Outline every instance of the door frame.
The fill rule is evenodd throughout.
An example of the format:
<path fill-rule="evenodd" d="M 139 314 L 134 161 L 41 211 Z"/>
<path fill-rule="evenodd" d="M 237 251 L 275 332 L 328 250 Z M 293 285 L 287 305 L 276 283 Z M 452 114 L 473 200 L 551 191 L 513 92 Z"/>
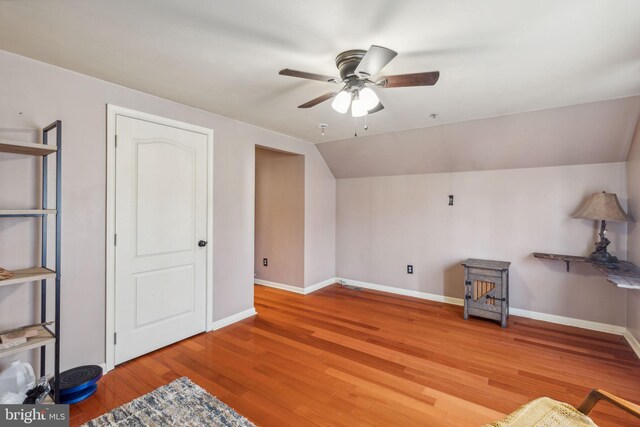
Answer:
<path fill-rule="evenodd" d="M 115 299 L 115 211 L 116 189 L 115 181 L 116 175 L 115 149 L 116 141 L 116 116 L 122 116 L 203 134 L 207 137 L 207 239 L 209 243 L 206 248 L 206 321 L 203 327 L 204 331 L 209 331 L 213 329 L 213 198 L 213 186 L 214 182 L 213 171 L 214 131 L 210 129 L 118 106 L 107 104 L 107 121 L 106 206 L 106 233 L 105 237 L 106 261 L 106 312 L 105 349 L 106 371 L 112 370 L 115 365 L 115 348 L 114 337 L 116 320 Z"/>

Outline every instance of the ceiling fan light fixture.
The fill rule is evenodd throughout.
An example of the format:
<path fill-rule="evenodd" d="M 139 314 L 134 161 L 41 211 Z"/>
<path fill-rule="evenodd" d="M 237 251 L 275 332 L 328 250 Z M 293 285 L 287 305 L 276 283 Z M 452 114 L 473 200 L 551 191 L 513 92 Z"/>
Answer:
<path fill-rule="evenodd" d="M 352 115 L 352 117 L 360 117 L 364 116 L 368 114 L 368 110 L 365 103 L 362 99 L 356 98 L 352 101 L 351 109 Z"/>
<path fill-rule="evenodd" d="M 335 97 L 331 105 L 334 110 L 344 115 L 348 110 L 351 103 L 351 96 L 348 92 L 343 90 Z"/>
<path fill-rule="evenodd" d="M 372 109 L 376 107 L 379 103 L 379 99 L 376 94 L 371 88 L 366 87 L 359 91 L 359 98 L 365 105 L 367 111 Z"/>
<path fill-rule="evenodd" d="M 361 117 L 376 113 L 385 109 L 384 105 L 380 102 L 376 91 L 389 88 L 432 86 L 438 82 L 440 75 L 439 71 L 422 72 L 398 75 L 379 76 L 381 70 L 396 57 L 397 52 L 381 46 L 371 45 L 368 50 L 356 49 L 344 51 L 337 56 L 335 61 L 341 78 L 319 74 L 289 69 L 282 69 L 278 74 L 287 76 L 310 80 L 314 80 L 336 84 L 344 84 L 342 89 L 328 92 L 298 106 L 298 108 L 307 109 L 332 99 L 332 108 L 337 112 L 344 114 L 351 108 L 351 116 L 356 117 Z M 373 76 L 378 76 L 372 81 Z"/>

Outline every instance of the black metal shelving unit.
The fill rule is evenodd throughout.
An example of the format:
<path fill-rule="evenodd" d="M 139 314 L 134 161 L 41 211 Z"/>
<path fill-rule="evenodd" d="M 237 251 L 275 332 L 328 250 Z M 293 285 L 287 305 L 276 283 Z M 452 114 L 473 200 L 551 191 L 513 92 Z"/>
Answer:
<path fill-rule="evenodd" d="M 53 401 L 59 403 L 60 336 L 60 302 L 61 280 L 61 222 L 62 190 L 61 186 L 62 170 L 62 122 L 58 120 L 42 129 L 42 144 L 0 140 L 0 152 L 42 157 L 41 207 L 37 209 L 0 210 L 0 218 L 13 217 L 39 218 L 41 222 L 41 235 L 40 266 L 16 271 L 14 277 L 6 280 L 0 280 L 0 286 L 8 286 L 36 282 L 40 282 L 40 323 L 47 322 L 47 291 L 50 281 L 55 281 L 55 312 L 53 316 L 53 331 L 48 326 L 42 326 L 38 336 L 31 338 L 24 344 L 0 350 L 0 357 L 7 357 L 22 352 L 40 348 L 40 375 L 46 375 L 46 354 L 48 345 L 53 344 L 54 348 L 53 393 Z M 48 268 L 49 246 L 48 238 L 49 234 L 49 216 L 55 216 L 55 240 L 54 269 Z M 50 176 L 49 159 L 50 155 L 55 155 L 55 208 L 49 208 L 49 182 Z M 49 133 L 56 130 L 55 145 L 50 143 Z"/>

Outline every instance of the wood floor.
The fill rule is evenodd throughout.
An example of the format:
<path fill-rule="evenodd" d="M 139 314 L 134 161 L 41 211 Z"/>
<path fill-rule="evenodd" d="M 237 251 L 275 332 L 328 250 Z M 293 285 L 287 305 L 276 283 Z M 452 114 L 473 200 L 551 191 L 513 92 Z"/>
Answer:
<path fill-rule="evenodd" d="M 310 425 L 333 426 L 476 426 L 500 418 L 530 400 L 543 395 L 577 405 L 591 388 L 599 387 L 640 404 L 640 362 L 624 339 L 618 336 L 510 316 L 507 330 L 492 322 L 479 319 L 463 320 L 461 307 L 365 290 L 353 290 L 333 285 L 313 294 L 304 296 L 259 286 L 255 287 L 255 306 L 259 315 L 217 331 L 199 335 L 118 366 L 101 380 L 97 393 L 87 400 L 71 407 L 71 425 L 78 425 L 184 375 L 257 424 L 263 426 Z M 639 426 L 639 422 L 606 403 L 599 403 L 591 416 L 601 426 Z"/>

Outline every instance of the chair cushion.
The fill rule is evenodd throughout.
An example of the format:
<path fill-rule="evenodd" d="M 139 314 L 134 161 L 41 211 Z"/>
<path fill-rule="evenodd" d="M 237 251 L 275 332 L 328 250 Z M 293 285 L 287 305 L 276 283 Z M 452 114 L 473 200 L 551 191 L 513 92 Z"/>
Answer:
<path fill-rule="evenodd" d="M 581 413 L 569 404 L 557 401 L 547 397 L 543 397 L 534 400 L 524 405 L 509 415 L 501 421 L 497 421 L 484 427 L 597 427 L 595 423 L 587 416 Z"/>

